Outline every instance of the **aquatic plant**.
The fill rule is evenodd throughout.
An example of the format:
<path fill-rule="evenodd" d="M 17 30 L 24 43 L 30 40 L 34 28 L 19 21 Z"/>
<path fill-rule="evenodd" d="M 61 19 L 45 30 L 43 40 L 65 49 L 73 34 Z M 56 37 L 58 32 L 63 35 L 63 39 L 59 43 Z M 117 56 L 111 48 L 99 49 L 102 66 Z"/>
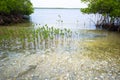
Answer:
<path fill-rule="evenodd" d="M 17 27 L 18 28 L 14 27 L 7 27 L 1 28 L 0 33 L 0 45 L 4 45 L 0 48 L 3 49 L 8 49 L 9 45 L 10 46 L 14 46 L 15 49 L 20 46 L 22 46 L 19 48 L 26 49 L 32 49 L 30 48 L 36 49 L 40 49 L 40 45 L 41 47 L 45 46 L 43 47 L 49 47 L 48 44 L 51 46 L 50 44 L 54 43 L 55 45 L 55 41 L 59 41 L 57 40 L 66 38 L 71 37 L 72 33 L 73 32 L 69 29 L 61 29 L 53 27 L 48 27 L 47 23 L 45 26 L 38 26 L 38 28 L 30 27 L 32 28 L 24 27 L 19 27 L 21 28 Z M 4 46 L 8 46 L 7 48 Z"/>

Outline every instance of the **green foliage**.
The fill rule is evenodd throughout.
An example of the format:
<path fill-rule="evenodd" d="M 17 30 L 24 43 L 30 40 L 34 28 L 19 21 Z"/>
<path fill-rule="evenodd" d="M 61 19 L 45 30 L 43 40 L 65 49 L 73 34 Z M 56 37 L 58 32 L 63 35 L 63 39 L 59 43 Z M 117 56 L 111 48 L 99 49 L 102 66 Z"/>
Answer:
<path fill-rule="evenodd" d="M 103 15 L 108 14 L 109 14 L 110 17 L 120 17 L 120 0 L 82 0 L 83 2 L 88 3 L 88 8 L 81 9 L 82 12 L 87 13 L 98 13 Z"/>
<path fill-rule="evenodd" d="M 19 14 L 28 15 L 32 13 L 33 11 L 33 7 L 30 1 L 31 0 L 0 0 L 0 13 L 7 14 Z"/>
<path fill-rule="evenodd" d="M 51 27 L 49 27 L 46 25 L 41 27 L 40 27 L 36 29 L 32 28 L 29 29 L 28 27 L 21 27 L 23 28 L 19 27 L 21 28 L 17 27 L 18 28 L 14 27 L 9 27 L 11 28 L 7 27 L 4 28 L 4 27 L 1 28 L 0 33 L 0 41 L 4 39 L 8 40 L 9 39 L 13 39 L 20 38 L 18 39 L 31 38 L 35 38 L 36 36 L 36 39 L 39 35 L 40 38 L 45 40 L 50 38 L 51 39 L 56 37 L 54 36 L 64 36 L 64 32 L 65 34 L 66 32 L 67 36 L 72 35 L 71 33 L 73 32 L 69 29 L 59 29 Z"/>
<path fill-rule="evenodd" d="M 116 31 L 120 31 L 120 0 L 81 0 L 84 2 L 88 4 L 88 8 L 83 8 L 80 10 L 84 13 L 88 13 L 88 14 L 92 13 L 96 14 L 97 13 L 102 15 L 99 19 L 96 24 L 96 27 L 102 28 L 101 27 L 108 30 Z"/>
<path fill-rule="evenodd" d="M 10 47 L 8 46 L 13 46 L 14 43 L 15 47 L 17 45 L 22 45 L 22 47 L 23 49 L 26 43 L 36 45 L 38 44 L 41 45 L 39 44 L 43 45 L 42 43 L 46 42 L 45 43 L 47 44 L 49 40 L 50 42 L 48 43 L 55 42 L 57 40 L 59 40 L 61 38 L 69 38 L 73 35 L 72 34 L 71 35 L 72 31 L 68 29 L 60 29 L 52 27 L 48 27 L 47 25 L 43 26 L 42 26 L 38 28 L 34 28 L 22 27 L 1 27 L 0 30 L 0 45 L 3 45 L 2 47 L 4 48 L 6 44 L 7 47 L 5 48 L 7 49 Z M 1 49 L 1 46 L 0 47 Z"/>

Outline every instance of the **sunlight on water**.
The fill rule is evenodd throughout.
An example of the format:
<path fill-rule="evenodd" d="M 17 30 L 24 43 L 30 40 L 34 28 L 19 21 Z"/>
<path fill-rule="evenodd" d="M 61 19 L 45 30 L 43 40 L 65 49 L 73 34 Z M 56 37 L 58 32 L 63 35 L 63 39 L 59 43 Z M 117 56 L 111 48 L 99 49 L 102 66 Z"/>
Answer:
<path fill-rule="evenodd" d="M 96 30 L 96 29 L 93 23 L 95 21 L 91 22 L 89 18 L 96 20 L 94 15 L 85 15 L 81 13 L 80 13 L 79 9 L 71 10 L 70 8 L 69 10 L 63 9 L 62 10 L 58 9 L 51 10 L 51 9 L 47 10 L 43 9 L 36 9 L 34 14 L 31 15 L 31 21 L 34 23 L 29 23 L 19 24 L 8 26 L 1 26 L 0 29 L 0 80 L 119 80 L 120 78 L 120 33 L 114 32 L 109 32 L 101 30 Z"/>
<path fill-rule="evenodd" d="M 96 29 L 95 24 L 97 20 L 98 16 L 97 16 L 93 14 L 88 14 L 90 15 L 84 14 L 81 12 L 80 13 L 80 9 L 35 9 L 33 14 L 31 14 L 31 20 L 34 24 L 38 24 L 42 26 L 46 24 L 49 26 L 53 26 L 57 28 L 68 28 L 73 30 L 84 29 L 92 29 L 92 30 Z"/>
<path fill-rule="evenodd" d="M 8 79 L 12 80 L 16 79 L 37 80 L 81 80 L 87 79 L 92 80 L 119 80 L 120 76 L 120 46 L 120 41 L 119 43 L 120 38 L 120 34 L 119 33 L 111 32 L 96 30 L 80 30 L 74 31 L 76 32 L 66 29 L 59 29 L 50 27 L 50 28 L 46 25 L 47 26 L 36 28 L 38 29 L 32 28 L 21 28 L 8 27 L 2 28 L 1 26 L 0 32 L 1 36 L 0 41 L 1 39 L 0 46 L 0 79 L 4 80 Z"/>

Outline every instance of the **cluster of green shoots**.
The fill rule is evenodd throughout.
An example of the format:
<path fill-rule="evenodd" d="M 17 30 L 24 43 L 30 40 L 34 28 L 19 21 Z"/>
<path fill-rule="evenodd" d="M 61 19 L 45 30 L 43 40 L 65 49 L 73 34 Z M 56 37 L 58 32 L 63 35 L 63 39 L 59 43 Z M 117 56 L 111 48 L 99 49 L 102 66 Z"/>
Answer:
<path fill-rule="evenodd" d="M 43 41 L 47 42 L 45 41 L 52 40 L 66 37 L 67 38 L 72 36 L 72 31 L 70 29 L 66 29 L 65 27 L 65 29 L 61 29 L 53 27 L 49 27 L 46 25 L 41 27 L 36 28 L 32 27 L 31 28 L 29 27 L 2 27 L 0 31 L 0 45 L 3 45 L 4 48 L 5 45 L 9 46 L 11 45 L 12 43 L 12 45 L 17 43 L 15 42 L 19 42 L 21 46 L 22 45 L 24 47 L 26 43 L 27 40 L 27 43 L 32 42 L 34 46 L 35 45 L 36 46 L 38 44 L 42 43 Z"/>

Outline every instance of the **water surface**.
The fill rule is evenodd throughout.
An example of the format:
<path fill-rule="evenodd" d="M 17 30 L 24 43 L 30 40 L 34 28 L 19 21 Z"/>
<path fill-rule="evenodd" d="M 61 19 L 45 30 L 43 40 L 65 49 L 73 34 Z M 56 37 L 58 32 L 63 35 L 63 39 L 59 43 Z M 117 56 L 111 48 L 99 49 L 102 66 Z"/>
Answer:
<path fill-rule="evenodd" d="M 86 15 L 88 14 L 84 14 L 79 10 L 81 9 L 35 9 L 33 14 L 31 16 L 31 21 L 34 23 L 42 25 L 48 24 L 49 26 L 53 26 L 61 28 L 65 28 L 63 27 L 74 29 L 95 29 L 95 26 L 94 25 L 96 24 L 92 23 L 97 21 L 96 20 L 96 16 L 94 14 Z M 90 20 L 93 20 L 93 22 L 92 21 Z"/>
<path fill-rule="evenodd" d="M 90 26 L 89 21 L 89 16 L 92 16 L 90 15 L 85 15 L 80 12 L 79 9 L 66 9 L 35 9 L 35 14 L 34 12 L 31 16 L 31 20 L 33 24 L 26 23 L 24 24 L 20 24 L 8 26 L 0 27 L 0 80 L 54 80 L 106 80 L 119 80 L 120 78 L 120 33 L 116 32 L 110 32 L 102 30 L 96 30 L 94 25 L 93 27 L 92 25 L 92 21 Z M 63 23 L 60 23 L 55 20 L 63 20 Z M 44 24 L 48 24 L 48 27 L 42 27 L 42 25 L 46 25 Z M 79 20 L 79 26 L 78 23 L 76 25 L 76 20 Z M 33 27 L 38 27 L 41 29 L 37 29 Z M 67 28 L 72 30 L 70 30 L 64 29 L 62 28 Z M 48 28 L 52 26 L 56 26 L 52 28 Z M 55 31 L 59 31 L 59 33 L 57 32 Z M 59 28 L 61 29 L 56 29 Z"/>

